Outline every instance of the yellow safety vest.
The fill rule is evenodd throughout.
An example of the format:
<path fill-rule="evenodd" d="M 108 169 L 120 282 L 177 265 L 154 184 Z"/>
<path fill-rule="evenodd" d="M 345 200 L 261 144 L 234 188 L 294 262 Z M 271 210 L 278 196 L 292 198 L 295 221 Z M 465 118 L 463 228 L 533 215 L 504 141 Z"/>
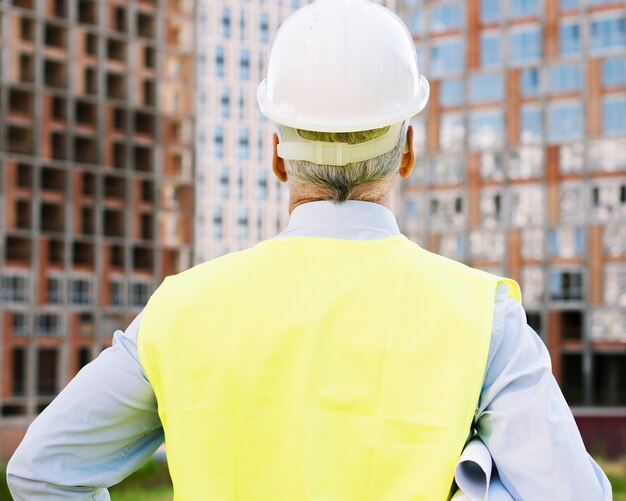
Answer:
<path fill-rule="evenodd" d="M 521 300 L 517 284 L 427 252 L 401 235 L 378 240 L 358 241 L 297 237 L 268 240 L 248 250 L 227 255 L 167 279 L 151 298 L 143 314 L 139 335 L 139 357 L 156 395 L 166 440 L 168 461 L 177 500 L 306 501 L 436 501 L 448 498 L 455 465 L 467 438 L 478 401 L 486 366 L 497 283 L 507 281 L 510 295 Z"/>

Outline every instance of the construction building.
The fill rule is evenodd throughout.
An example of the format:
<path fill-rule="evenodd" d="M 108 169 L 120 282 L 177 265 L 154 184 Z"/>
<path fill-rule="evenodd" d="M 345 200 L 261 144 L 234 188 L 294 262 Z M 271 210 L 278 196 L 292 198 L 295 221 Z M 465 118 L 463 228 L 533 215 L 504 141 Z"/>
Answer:
<path fill-rule="evenodd" d="M 193 140 L 194 2 L 190 0 L 3 0 L 0 4 L 0 330 L 0 458 L 10 454 L 28 423 L 78 371 L 110 343 L 114 330 L 125 328 L 164 277 L 191 265 L 193 197 Z"/>
<path fill-rule="evenodd" d="M 436 1 L 406 0 L 399 11 L 413 34 L 422 69 L 431 81 L 431 98 L 427 110 L 413 121 L 418 165 L 402 191 L 401 226 L 407 236 L 431 250 L 482 269 L 515 278 L 521 285 L 529 323 L 544 340 L 550 352 L 555 375 L 585 434 L 585 426 L 600 416 L 621 416 L 611 432 L 623 450 L 626 421 L 626 3 L 622 0 L 498 0 Z"/>

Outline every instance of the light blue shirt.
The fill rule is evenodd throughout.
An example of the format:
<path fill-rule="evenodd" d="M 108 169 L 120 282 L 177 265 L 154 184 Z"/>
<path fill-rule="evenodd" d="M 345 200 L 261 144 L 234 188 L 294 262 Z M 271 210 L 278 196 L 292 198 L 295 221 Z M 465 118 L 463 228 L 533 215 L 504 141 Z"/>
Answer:
<path fill-rule="evenodd" d="M 7 474 L 10 490 L 16 500 L 109 500 L 107 488 L 119 482 L 147 461 L 164 441 L 163 430 L 158 416 L 156 399 L 140 363 L 137 350 L 139 315 L 125 331 L 115 331 L 112 346 L 84 368 L 34 421 L 8 465 Z M 489 486 L 489 492 L 503 485 L 514 499 L 534 501 L 570 500 L 602 501 L 611 499 L 611 487 L 605 475 L 586 451 L 570 410 L 552 375 L 549 355 L 541 339 L 527 324 L 524 310 L 518 302 L 508 297 L 505 285 L 496 292 L 494 319 L 486 372 L 474 423 L 478 438 L 486 445 L 501 478 L 501 485 L 495 478 Z M 292 212 L 287 229 L 277 237 L 308 236 L 344 239 L 376 239 L 400 234 L 393 213 L 380 205 L 366 202 L 350 201 L 337 205 L 326 202 L 313 202 L 301 205 Z"/>

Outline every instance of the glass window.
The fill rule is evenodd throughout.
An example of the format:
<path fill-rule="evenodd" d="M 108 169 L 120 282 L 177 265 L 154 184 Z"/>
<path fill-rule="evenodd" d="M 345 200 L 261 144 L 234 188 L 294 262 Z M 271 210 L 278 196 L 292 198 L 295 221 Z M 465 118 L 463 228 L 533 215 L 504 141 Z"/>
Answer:
<path fill-rule="evenodd" d="M 469 142 L 471 147 L 476 149 L 491 148 L 499 146 L 503 143 L 503 113 L 501 109 L 495 110 L 484 110 L 472 112 L 470 116 L 469 129 Z"/>
<path fill-rule="evenodd" d="M 244 179 L 245 177 L 243 168 L 239 167 L 237 173 L 237 196 L 240 200 L 244 198 L 244 190 L 245 186 Z"/>
<path fill-rule="evenodd" d="M 498 231 L 481 229 L 482 230 L 475 230 L 470 233 L 470 248 L 471 254 L 474 259 L 482 259 L 492 261 L 502 261 L 505 250 L 505 236 L 502 231 Z"/>
<path fill-rule="evenodd" d="M 70 281 L 70 304 L 77 305 L 84 305 L 91 304 L 92 301 L 91 296 L 91 281 L 87 279 L 74 279 Z"/>
<path fill-rule="evenodd" d="M 592 209 L 594 217 L 599 220 L 605 221 L 626 216 L 626 182 L 619 183 L 615 183 L 599 185 L 592 187 Z"/>
<path fill-rule="evenodd" d="M 62 279 L 55 277 L 51 277 L 47 279 L 47 303 L 52 304 L 62 304 L 64 300 L 63 297 L 63 290 Z"/>
<path fill-rule="evenodd" d="M 622 95 L 618 96 L 608 96 L 603 98 L 603 130 L 604 134 L 621 134 L 626 132 L 626 97 Z"/>
<path fill-rule="evenodd" d="M 142 282 L 135 282 L 131 284 L 131 306 L 138 307 L 143 307 L 147 302 L 149 298 L 149 292 L 150 288 L 149 284 Z"/>
<path fill-rule="evenodd" d="M 603 237 L 603 246 L 605 251 L 608 256 L 617 257 L 617 256 L 626 255 L 626 223 L 610 222 L 604 226 Z"/>
<path fill-rule="evenodd" d="M 461 2 L 450 2 L 446 3 L 436 4 L 431 7 L 430 24 L 431 33 L 438 33 L 460 29 L 462 24 L 463 12 Z"/>
<path fill-rule="evenodd" d="M 482 23 L 494 23 L 499 21 L 501 16 L 501 0 L 481 0 L 481 10 L 480 14 Z"/>
<path fill-rule="evenodd" d="M 560 6 L 561 10 L 566 10 L 578 8 L 580 0 L 560 0 Z"/>
<path fill-rule="evenodd" d="M 240 68 L 240 79 L 244 80 L 248 80 L 250 77 L 250 57 L 248 49 L 241 49 L 240 54 L 239 66 Z"/>
<path fill-rule="evenodd" d="M 588 168 L 593 171 L 615 172 L 623 169 L 626 164 L 626 138 L 619 138 L 613 138 L 597 139 L 589 142 L 588 157 Z"/>
<path fill-rule="evenodd" d="M 559 208 L 560 206 L 560 220 L 564 223 L 580 223 L 584 218 L 584 211 L 582 187 L 581 187 L 580 183 L 562 183 L 560 187 Z"/>
<path fill-rule="evenodd" d="M 430 159 L 429 166 L 429 182 L 433 184 L 453 184 L 462 182 L 465 168 L 463 156 L 447 153 L 442 155 L 433 157 Z"/>
<path fill-rule="evenodd" d="M 440 243 L 439 254 L 452 259 L 461 260 L 463 259 L 465 250 L 465 235 L 461 233 L 456 234 L 442 234 Z"/>
<path fill-rule="evenodd" d="M 438 76 L 461 71 L 464 66 L 464 56 L 465 52 L 463 42 L 457 39 L 453 40 L 435 41 L 431 47 L 431 62 L 430 73 L 434 76 Z"/>
<path fill-rule="evenodd" d="M 577 173 L 582 171 L 584 160 L 584 147 L 582 143 L 577 142 L 562 145 L 559 149 L 559 169 L 561 173 Z"/>
<path fill-rule="evenodd" d="M 224 48 L 221 46 L 216 46 L 215 51 L 215 73 L 217 77 L 224 77 L 225 73 L 225 59 Z"/>
<path fill-rule="evenodd" d="M 229 168 L 225 165 L 221 165 L 219 172 L 219 178 L 218 182 L 219 186 L 219 193 L 221 198 L 228 198 L 229 192 Z"/>
<path fill-rule="evenodd" d="M 512 150 L 509 154 L 508 175 L 510 179 L 527 179 L 535 177 L 541 177 L 544 171 L 543 152 L 543 148 L 539 146 L 523 146 L 516 150 Z"/>
<path fill-rule="evenodd" d="M 618 86 L 622 86 L 626 84 L 626 58 L 622 57 L 618 57 L 614 58 L 607 58 L 603 60 L 602 67 L 602 73 L 603 83 L 605 87 Z"/>
<path fill-rule="evenodd" d="M 626 18 L 623 16 L 609 18 L 605 17 L 592 20 L 591 24 L 590 45 L 591 49 L 619 47 L 626 45 Z"/>
<path fill-rule="evenodd" d="M 580 139 L 583 134 L 583 116 L 581 102 L 571 101 L 573 102 L 565 102 L 551 103 L 548 107 L 548 129 L 547 133 L 549 141 L 557 141 L 571 139 Z"/>
<path fill-rule="evenodd" d="M 440 84 L 440 104 L 445 107 L 460 106 L 463 102 L 463 79 L 443 79 Z"/>
<path fill-rule="evenodd" d="M 215 156 L 219 158 L 224 157 L 224 131 L 223 127 L 218 125 L 219 126 L 215 126 L 214 133 L 214 142 Z"/>
<path fill-rule="evenodd" d="M 539 14 L 540 3 L 539 0 L 510 0 L 510 15 L 512 18 L 516 18 L 534 16 Z"/>
<path fill-rule="evenodd" d="M 239 130 L 238 153 L 238 159 L 249 159 L 249 132 L 248 128 L 242 128 Z"/>
<path fill-rule="evenodd" d="M 269 15 L 265 12 L 261 12 L 259 19 L 259 32 L 260 42 L 264 43 L 268 42 L 269 38 Z"/>
<path fill-rule="evenodd" d="M 580 227 L 560 227 L 551 229 L 548 236 L 548 248 L 550 256 L 554 256 L 564 258 L 571 258 L 581 256 L 584 250 L 585 241 L 584 236 L 584 230 Z"/>
<path fill-rule="evenodd" d="M 520 141 L 525 144 L 534 143 L 540 143 L 542 139 L 542 129 L 541 108 L 535 105 L 525 105 L 521 107 L 521 136 Z"/>
<path fill-rule="evenodd" d="M 423 8 L 418 8 L 411 11 L 409 15 L 408 24 L 409 29 L 412 34 L 420 36 L 424 34 L 424 23 Z"/>
<path fill-rule="evenodd" d="M 221 23 L 221 27 L 222 37 L 226 38 L 230 38 L 230 30 L 231 24 L 230 15 L 230 11 L 228 7 L 223 7 L 222 10 Z"/>
<path fill-rule="evenodd" d="M 551 300 L 556 301 L 578 301 L 583 299 L 582 273 L 578 271 L 560 271 L 552 271 L 550 274 L 549 295 Z"/>
<path fill-rule="evenodd" d="M 521 283 L 524 293 L 524 301 L 525 305 L 533 305 L 538 306 L 543 304 L 544 282 L 543 271 L 541 267 L 535 266 L 525 266 L 522 270 L 522 278 Z"/>
<path fill-rule="evenodd" d="M 576 63 L 571 64 L 561 64 L 553 66 L 549 70 L 549 91 L 553 93 L 578 91 L 581 87 L 582 78 L 580 66 Z"/>
<path fill-rule="evenodd" d="M 246 36 L 245 29 L 245 12 L 244 10 L 240 10 L 239 17 L 239 28 L 240 38 L 241 40 L 245 39 L 245 34 Z"/>
<path fill-rule="evenodd" d="M 511 189 L 511 222 L 513 226 L 520 227 L 525 227 L 531 225 L 539 225 L 543 223 L 544 207 L 544 196 L 543 187 L 539 185 L 530 185 L 526 186 L 516 187 Z"/>
<path fill-rule="evenodd" d="M 542 228 L 524 228 L 521 232 L 521 251 L 523 259 L 541 259 L 544 253 L 543 249 L 544 243 L 544 233 Z"/>
<path fill-rule="evenodd" d="M 480 156 L 480 178 L 486 180 L 503 181 L 504 177 L 503 162 L 503 153 L 496 151 L 485 151 Z"/>
<path fill-rule="evenodd" d="M 12 329 L 13 335 L 22 335 L 27 333 L 29 329 L 28 322 L 28 318 L 26 314 L 21 312 L 16 312 L 12 314 Z"/>
<path fill-rule="evenodd" d="M 228 88 L 224 87 L 221 91 L 220 100 L 220 116 L 224 118 L 229 117 L 230 111 L 230 93 Z"/>
<path fill-rule="evenodd" d="M 465 131 L 462 114 L 456 113 L 446 113 L 441 115 L 440 124 L 440 149 L 448 150 L 453 149 L 462 149 L 464 139 Z"/>
<path fill-rule="evenodd" d="M 504 94 L 504 82 L 502 74 L 484 74 L 482 75 L 474 75 L 470 81 L 470 98 L 471 102 L 483 102 L 498 101 L 502 99 Z"/>
<path fill-rule="evenodd" d="M 541 32 L 539 27 L 534 26 L 521 30 L 511 31 L 510 36 L 510 61 L 514 63 L 530 61 L 541 58 L 542 47 Z"/>
<path fill-rule="evenodd" d="M 259 169 L 257 177 L 257 200 L 268 200 L 268 173 L 266 169 Z"/>
<path fill-rule="evenodd" d="M 458 192 L 438 191 L 431 194 L 429 209 L 429 222 L 433 228 L 450 229 L 454 227 L 461 227 L 464 221 L 463 202 L 462 196 Z"/>
<path fill-rule="evenodd" d="M 223 208 L 220 206 L 215 206 L 213 214 L 213 227 L 214 231 L 213 234 L 214 238 L 219 239 L 223 238 Z"/>
<path fill-rule="evenodd" d="M 524 97 L 535 96 L 539 94 L 540 90 L 540 73 L 539 69 L 535 68 L 526 68 L 521 71 L 521 92 Z"/>
<path fill-rule="evenodd" d="M 483 189 L 480 194 L 480 208 L 481 226 L 485 228 L 495 228 L 502 222 L 503 214 L 503 197 L 501 192 L 490 189 Z"/>
<path fill-rule="evenodd" d="M 61 329 L 61 324 L 60 319 L 58 315 L 54 314 L 45 313 L 36 315 L 35 326 L 35 330 L 36 334 L 41 335 L 54 335 L 59 333 Z"/>
<path fill-rule="evenodd" d="M 568 54 L 572 54 L 580 52 L 581 44 L 581 31 L 579 21 L 571 22 L 573 21 L 563 21 L 560 23 L 559 40 L 560 53 L 563 55 Z"/>
<path fill-rule="evenodd" d="M 23 303 L 29 303 L 29 293 L 28 289 L 29 283 L 28 277 L 18 275 L 2 276 L 2 302 Z"/>
<path fill-rule="evenodd" d="M 244 207 L 239 207 L 237 213 L 238 217 L 237 218 L 237 239 L 244 240 L 248 239 L 248 209 Z"/>
<path fill-rule="evenodd" d="M 501 64 L 501 38 L 499 33 L 495 32 L 482 32 L 480 40 L 480 64 L 484 66 Z"/>
<path fill-rule="evenodd" d="M 622 309 L 610 308 L 611 309 L 596 310 L 591 313 L 591 338 L 595 341 L 614 341 L 626 343 L 626 310 Z"/>
<path fill-rule="evenodd" d="M 109 284 L 110 304 L 112 306 L 117 306 L 119 307 L 124 306 L 125 301 L 124 298 L 123 283 L 118 280 L 111 280 Z"/>

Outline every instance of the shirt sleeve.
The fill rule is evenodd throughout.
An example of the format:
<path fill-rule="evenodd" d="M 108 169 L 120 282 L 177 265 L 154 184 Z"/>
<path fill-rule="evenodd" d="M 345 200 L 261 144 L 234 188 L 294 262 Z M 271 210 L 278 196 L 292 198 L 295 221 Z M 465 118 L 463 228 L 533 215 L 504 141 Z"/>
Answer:
<path fill-rule="evenodd" d="M 498 290 L 492 337 L 487 368 L 475 421 L 476 431 L 489 450 L 503 485 L 514 499 L 529 500 L 557 499 L 571 501 L 612 500 L 611 487 L 606 476 L 586 451 L 573 416 L 552 374 L 549 354 L 542 340 L 527 324 L 525 313 L 520 303 Z"/>
<path fill-rule="evenodd" d="M 163 430 L 158 416 L 156 399 L 139 361 L 137 349 L 137 337 L 140 319 L 138 315 L 125 332 L 117 331 L 114 335 L 112 347 L 105 350 L 92 362 L 83 368 L 77 375 L 43 412 L 34 420 L 7 467 L 7 478 L 10 491 L 16 501 L 37 499 L 56 500 L 110 500 L 107 488 L 119 482 L 146 462 L 163 442 Z"/>

